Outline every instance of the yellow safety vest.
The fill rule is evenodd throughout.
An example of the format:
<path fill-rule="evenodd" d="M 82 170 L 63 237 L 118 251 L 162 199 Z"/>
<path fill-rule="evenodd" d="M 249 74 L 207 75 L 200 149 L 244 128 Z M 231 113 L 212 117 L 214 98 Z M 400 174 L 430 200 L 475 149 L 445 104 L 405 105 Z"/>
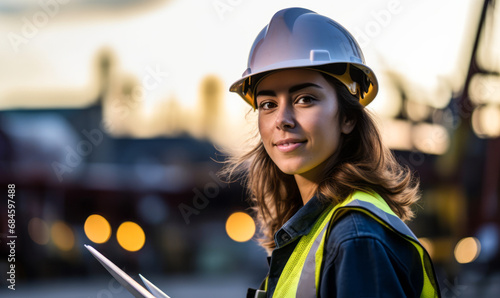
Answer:
<path fill-rule="evenodd" d="M 362 212 L 375 219 L 381 224 L 413 244 L 419 253 L 423 270 L 423 286 L 420 297 L 440 297 L 439 289 L 429 255 L 412 232 L 390 208 L 384 199 L 379 194 L 356 191 L 341 203 L 324 211 L 314 225 L 309 234 L 302 237 L 289 258 L 278 281 L 273 297 L 298 297 L 302 298 L 317 297 L 322 264 L 324 245 L 325 240 L 333 223 L 345 212 L 354 210 Z M 264 291 L 257 291 L 255 297 L 264 297 L 267 290 L 267 277 L 265 281 Z"/>

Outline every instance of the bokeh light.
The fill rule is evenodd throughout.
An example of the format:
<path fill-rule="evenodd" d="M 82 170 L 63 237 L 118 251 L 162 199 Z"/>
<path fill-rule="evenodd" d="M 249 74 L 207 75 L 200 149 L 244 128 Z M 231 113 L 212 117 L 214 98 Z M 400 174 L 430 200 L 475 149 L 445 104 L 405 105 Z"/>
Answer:
<path fill-rule="evenodd" d="M 483 138 L 494 138 L 500 136 L 500 105 L 489 104 L 477 107 L 473 112 L 472 117 L 472 126 L 474 131 L 478 137 Z"/>
<path fill-rule="evenodd" d="M 236 212 L 231 214 L 227 220 L 226 225 L 226 230 L 229 237 L 233 240 L 239 242 L 245 242 L 249 240 L 253 237 L 255 233 L 256 227 L 255 223 L 251 216 L 243 212 Z"/>
<path fill-rule="evenodd" d="M 472 262 L 478 257 L 481 249 L 479 241 L 473 237 L 468 237 L 460 240 L 457 244 L 454 251 L 455 258 L 458 263 L 464 264 Z"/>
<path fill-rule="evenodd" d="M 145 242 L 145 234 L 142 228 L 137 224 L 133 222 L 128 221 L 122 223 L 119 227 L 117 231 L 117 235 L 116 235 L 118 243 L 126 250 L 131 251 L 136 251 L 140 250 L 143 246 Z"/>
<path fill-rule="evenodd" d="M 440 155 L 446 153 L 449 147 L 450 142 L 448 133 L 444 126 L 436 124 L 420 123 L 413 126 L 413 131 L 412 140 L 415 148 L 424 153 Z"/>
<path fill-rule="evenodd" d="M 431 112 L 431 110 L 429 106 L 422 102 L 414 100 L 408 100 L 405 107 L 406 109 L 406 115 L 407 113 L 409 119 L 416 122 L 423 121 L 427 118 L 428 118 Z"/>
<path fill-rule="evenodd" d="M 74 247 L 75 241 L 75 236 L 73 231 L 65 222 L 61 221 L 56 221 L 51 228 L 51 234 L 52 240 L 57 248 L 63 251 L 70 251 Z"/>
<path fill-rule="evenodd" d="M 409 121 L 393 119 L 381 119 L 380 123 L 382 126 L 380 131 L 382 132 L 384 142 L 389 148 L 397 150 L 412 150 L 412 144 L 411 133 L 412 125 Z"/>
<path fill-rule="evenodd" d="M 111 235 L 111 227 L 107 220 L 102 216 L 97 214 L 93 214 L 88 217 L 85 222 L 84 226 L 84 230 L 86 235 L 88 239 L 95 243 L 104 243 L 108 241 Z"/>
<path fill-rule="evenodd" d="M 497 96 L 500 89 L 500 77 L 496 75 L 475 74 L 472 78 L 470 85 L 469 92 L 469 97 L 472 102 L 477 105 L 492 103 L 500 104 L 500 97 Z"/>
<path fill-rule="evenodd" d="M 28 232 L 31 239 L 36 243 L 40 245 L 45 245 L 49 242 L 50 230 L 48 224 L 42 219 L 35 217 L 29 221 L 28 226 Z"/>

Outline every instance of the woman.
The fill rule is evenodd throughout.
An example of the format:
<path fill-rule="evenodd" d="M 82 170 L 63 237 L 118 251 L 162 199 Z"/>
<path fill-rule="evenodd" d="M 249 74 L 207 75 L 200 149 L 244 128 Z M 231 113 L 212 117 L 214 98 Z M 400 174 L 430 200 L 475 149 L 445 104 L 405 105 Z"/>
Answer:
<path fill-rule="evenodd" d="M 409 220 L 413 215 L 410 206 L 418 200 L 418 182 L 406 168 L 402 168 L 383 144 L 371 116 L 364 107 L 376 96 L 378 85 L 375 75 L 365 64 L 361 50 L 354 39 L 342 26 L 330 19 L 303 8 L 289 8 L 277 12 L 255 40 L 249 56 L 248 67 L 242 78 L 233 84 L 229 90 L 237 93 L 258 111 L 258 125 L 261 141 L 256 147 L 241 157 L 234 157 L 224 170 L 229 176 L 244 175 L 262 232 L 261 244 L 271 253 L 269 274 L 259 290 L 249 290 L 248 297 L 438 297 L 439 290 L 428 254 L 402 220 Z"/>

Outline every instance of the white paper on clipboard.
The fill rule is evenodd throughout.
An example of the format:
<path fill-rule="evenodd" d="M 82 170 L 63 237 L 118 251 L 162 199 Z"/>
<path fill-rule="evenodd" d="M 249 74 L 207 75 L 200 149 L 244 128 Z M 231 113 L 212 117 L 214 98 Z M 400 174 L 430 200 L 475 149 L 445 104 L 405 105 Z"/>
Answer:
<path fill-rule="evenodd" d="M 171 298 L 163 292 L 153 284 L 146 279 L 141 275 L 140 276 L 143 281 L 149 290 L 147 290 L 112 262 L 91 246 L 87 245 L 84 245 L 92 254 L 104 267 L 115 279 L 135 297 L 140 298 Z"/>

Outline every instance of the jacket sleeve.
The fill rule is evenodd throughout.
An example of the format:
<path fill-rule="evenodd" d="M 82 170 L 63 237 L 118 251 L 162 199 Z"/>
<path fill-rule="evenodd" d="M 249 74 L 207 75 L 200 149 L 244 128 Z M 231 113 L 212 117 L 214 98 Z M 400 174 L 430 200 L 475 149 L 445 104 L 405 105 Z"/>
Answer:
<path fill-rule="evenodd" d="M 399 236 L 379 224 L 374 220 L 363 214 L 354 212 L 336 224 L 327 242 L 319 288 L 320 297 L 419 297 L 422 289 L 423 281 L 423 273 L 419 255 L 413 245 Z"/>

